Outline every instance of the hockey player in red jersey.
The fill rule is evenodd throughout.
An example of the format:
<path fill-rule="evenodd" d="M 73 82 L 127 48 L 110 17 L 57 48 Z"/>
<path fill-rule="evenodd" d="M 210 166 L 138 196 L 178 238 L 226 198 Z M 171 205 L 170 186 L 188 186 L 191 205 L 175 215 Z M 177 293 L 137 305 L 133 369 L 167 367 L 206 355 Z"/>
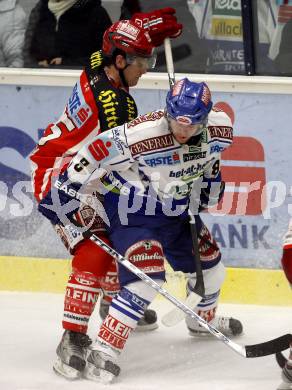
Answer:
<path fill-rule="evenodd" d="M 290 219 L 288 230 L 284 237 L 283 249 L 282 260 L 282 266 L 289 283 L 292 289 L 292 219 Z M 278 390 L 292 390 L 292 342 L 290 345 L 290 353 L 287 361 L 283 363 L 284 365 L 282 372 L 282 383 L 279 385 Z M 280 353 L 276 360 L 282 360 Z"/>
<path fill-rule="evenodd" d="M 33 188 L 36 199 L 39 203 L 50 190 L 53 178 L 71 159 L 82 146 L 101 132 L 130 121 L 137 116 L 137 108 L 134 100 L 129 93 L 129 87 L 135 86 L 143 74 L 156 63 L 154 49 L 157 43 L 161 43 L 166 37 L 174 37 L 180 34 L 182 26 L 176 22 L 175 12 L 171 7 L 146 14 L 139 14 L 139 23 L 134 20 L 116 22 L 105 32 L 102 51 L 93 53 L 87 66 L 82 73 L 74 88 L 62 115 L 58 121 L 49 125 L 31 156 Z M 111 298 L 119 289 L 115 262 L 106 254 L 88 239 L 76 234 L 67 226 L 58 221 L 53 221 L 54 228 L 73 257 L 72 262 L 72 271 L 68 281 L 64 303 L 63 326 L 65 330 L 62 340 L 57 349 L 57 359 L 54 365 L 54 370 L 70 379 L 79 378 L 85 366 L 86 347 L 92 342 L 86 334 L 88 323 L 102 288 L 103 298 L 101 308 L 101 316 L 106 316 Z M 90 226 L 90 231 L 99 235 L 108 242 L 103 222 L 92 206 L 88 203 L 82 205 L 74 217 L 80 226 Z M 156 313 L 152 310 L 147 310 L 139 323 L 141 330 L 153 329 L 157 328 Z M 141 27 L 141 22 L 150 20 L 154 21 L 153 26 L 148 24 L 145 29 Z M 157 34 L 162 41 L 157 42 Z"/>

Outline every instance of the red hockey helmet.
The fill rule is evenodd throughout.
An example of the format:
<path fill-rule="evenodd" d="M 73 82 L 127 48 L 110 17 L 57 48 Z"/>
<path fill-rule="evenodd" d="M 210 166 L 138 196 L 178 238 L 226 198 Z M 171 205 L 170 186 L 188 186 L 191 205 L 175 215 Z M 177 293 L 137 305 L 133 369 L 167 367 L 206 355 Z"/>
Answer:
<path fill-rule="evenodd" d="M 137 25 L 130 20 L 122 20 L 115 23 L 105 31 L 103 38 L 103 43 L 102 50 L 105 56 L 111 56 L 115 49 L 119 49 L 123 51 L 127 54 L 133 56 L 145 57 L 147 58 L 153 56 L 154 47 L 151 42 L 151 39 L 147 31 Z"/>

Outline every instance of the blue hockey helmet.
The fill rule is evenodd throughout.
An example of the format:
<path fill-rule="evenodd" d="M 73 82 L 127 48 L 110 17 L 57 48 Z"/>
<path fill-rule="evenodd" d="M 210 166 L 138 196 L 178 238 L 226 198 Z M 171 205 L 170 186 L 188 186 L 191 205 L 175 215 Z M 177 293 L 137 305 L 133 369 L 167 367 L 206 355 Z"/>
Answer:
<path fill-rule="evenodd" d="M 207 84 L 203 82 L 199 83 L 192 82 L 186 78 L 185 78 L 175 83 L 173 89 L 168 92 L 166 99 L 166 109 L 168 116 L 182 124 L 189 125 L 199 124 L 205 122 L 212 107 L 211 94 Z"/>

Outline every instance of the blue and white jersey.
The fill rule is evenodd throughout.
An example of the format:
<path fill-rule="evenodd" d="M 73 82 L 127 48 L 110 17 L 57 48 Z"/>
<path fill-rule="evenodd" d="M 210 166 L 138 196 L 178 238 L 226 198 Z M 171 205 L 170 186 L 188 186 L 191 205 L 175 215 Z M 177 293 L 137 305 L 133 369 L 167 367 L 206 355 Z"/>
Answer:
<path fill-rule="evenodd" d="M 231 121 L 225 112 L 213 109 L 208 116 L 208 122 L 201 134 L 190 139 L 187 144 L 179 144 L 173 136 L 163 110 L 156 111 L 140 116 L 127 124 L 115 128 L 99 135 L 89 144 L 82 148 L 72 161 L 68 168 L 68 176 L 71 181 L 87 185 L 88 182 L 100 176 L 106 188 L 106 197 L 111 199 L 112 205 L 121 201 L 120 197 L 127 197 L 130 203 L 136 201 L 140 208 L 140 212 L 147 213 L 150 209 L 155 214 L 164 211 L 173 210 L 179 205 L 183 207 L 188 204 L 191 191 L 194 184 L 202 185 L 202 180 L 216 180 L 220 178 L 220 154 L 232 143 L 233 133 Z"/>

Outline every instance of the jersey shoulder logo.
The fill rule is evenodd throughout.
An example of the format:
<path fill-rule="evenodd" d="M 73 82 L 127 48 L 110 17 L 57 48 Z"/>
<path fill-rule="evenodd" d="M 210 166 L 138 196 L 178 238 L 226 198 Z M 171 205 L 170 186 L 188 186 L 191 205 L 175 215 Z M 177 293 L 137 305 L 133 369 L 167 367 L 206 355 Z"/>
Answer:
<path fill-rule="evenodd" d="M 209 138 L 208 143 L 210 147 L 210 153 L 222 152 L 225 149 L 232 144 L 233 140 L 233 128 L 229 126 L 209 126 L 208 128 Z"/>
<path fill-rule="evenodd" d="M 164 112 L 162 111 L 153 111 L 155 112 L 151 112 L 144 115 L 141 115 L 135 119 L 128 123 L 128 129 L 137 125 L 145 122 L 158 120 L 163 117 L 164 117 Z"/>

